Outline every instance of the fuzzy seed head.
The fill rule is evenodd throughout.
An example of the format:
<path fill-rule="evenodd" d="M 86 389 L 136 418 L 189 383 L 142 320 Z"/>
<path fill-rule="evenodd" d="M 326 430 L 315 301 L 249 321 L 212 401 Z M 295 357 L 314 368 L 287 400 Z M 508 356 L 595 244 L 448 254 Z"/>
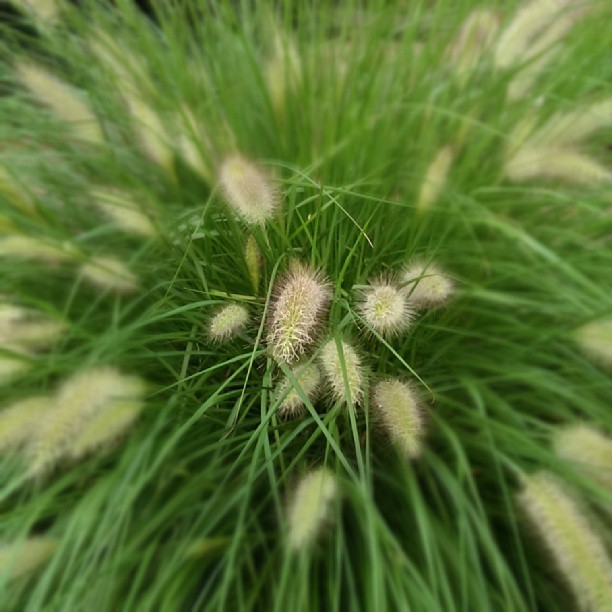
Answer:
<path fill-rule="evenodd" d="M 94 286 L 104 291 L 109 291 L 121 294 L 127 294 L 136 291 L 138 287 L 138 279 L 121 261 L 113 257 L 107 256 L 98 256 L 92 258 L 89 262 L 81 266 L 81 274 L 84 279 Z"/>
<path fill-rule="evenodd" d="M 282 401 L 278 409 L 279 414 L 283 417 L 290 418 L 298 416 L 302 414 L 305 408 L 304 395 L 312 402 L 321 388 L 322 378 L 319 367 L 313 363 L 307 363 L 293 367 L 291 371 L 293 376 L 299 385 L 301 394 L 298 393 L 297 386 L 292 383 L 289 378 L 285 376 L 282 382 L 278 385 L 275 393 L 275 397 L 281 397 L 286 396 Z"/>
<path fill-rule="evenodd" d="M 108 190 L 100 189 L 94 191 L 92 194 L 95 206 L 109 219 L 113 222 L 116 227 L 124 232 L 146 237 L 154 236 L 156 233 L 156 229 L 149 215 L 142 211 L 132 200 L 129 194 L 114 190 Z"/>
<path fill-rule="evenodd" d="M 486 8 L 478 8 L 471 12 L 461 26 L 456 39 L 450 49 L 450 57 L 458 72 L 461 73 L 472 70 L 479 62 L 483 56 L 491 47 L 499 28 L 499 17 L 493 10 Z"/>
<path fill-rule="evenodd" d="M 453 293 L 454 288 L 451 279 L 445 274 L 434 264 L 427 264 L 417 261 L 408 265 L 403 272 L 401 277 L 408 300 L 408 304 L 415 309 L 431 308 L 441 306 L 449 300 Z"/>
<path fill-rule="evenodd" d="M 373 405 L 395 445 L 409 458 L 416 458 L 421 454 L 424 431 L 424 416 L 416 394 L 410 386 L 398 380 L 380 381 L 375 387 L 373 393 Z"/>
<path fill-rule="evenodd" d="M 362 359 L 354 348 L 347 341 L 341 341 L 342 356 L 340 353 L 336 341 L 332 338 L 323 347 L 320 354 L 320 362 L 322 371 L 335 401 L 346 403 L 350 407 L 354 407 L 362 402 L 366 380 Z"/>
<path fill-rule="evenodd" d="M 226 342 L 236 337 L 247 326 L 249 319 L 249 313 L 247 308 L 241 304 L 230 304 L 224 306 L 213 316 L 208 329 L 209 335 L 212 340 L 218 342 Z"/>
<path fill-rule="evenodd" d="M 559 569 L 574 593 L 581 610 L 603 611 L 608 609 L 612 600 L 612 565 L 601 540 L 592 529 L 588 521 L 572 498 L 567 494 L 554 476 L 545 472 L 539 472 L 525 479 L 518 500 Z"/>
<path fill-rule="evenodd" d="M 369 326 L 384 337 L 391 337 L 399 334 L 408 328 L 415 313 L 409 308 L 405 294 L 391 282 L 384 280 L 370 281 L 368 288 L 362 292 L 361 301 L 359 305 L 359 310 L 364 319 Z"/>
<path fill-rule="evenodd" d="M 303 477 L 294 491 L 288 509 L 288 546 L 294 550 L 304 550 L 315 541 L 324 524 L 330 517 L 331 510 L 334 502 L 338 496 L 338 485 L 332 472 L 326 468 L 320 468 L 312 471 Z"/>
<path fill-rule="evenodd" d="M 0 544 L 0 580 L 5 576 L 12 580 L 29 574 L 40 567 L 49 559 L 59 546 L 59 540 L 44 536 L 38 536 L 36 537 L 30 537 L 22 541 L 4 544 Z"/>
<path fill-rule="evenodd" d="M 15 355 L 0 352 L 0 386 L 4 385 L 24 374 L 31 369 L 32 365 L 28 360 L 23 357 L 21 357 L 17 351 L 12 350 L 11 352 Z"/>
<path fill-rule="evenodd" d="M 51 398 L 44 396 L 34 396 L 19 401 L 0 411 L 0 453 L 18 448 L 31 439 L 32 435 L 46 413 L 50 408 L 52 402 Z"/>
<path fill-rule="evenodd" d="M 56 395 L 53 408 L 35 432 L 28 449 L 30 472 L 31 476 L 37 476 L 49 471 L 61 458 L 72 455 L 72 450 L 81 435 L 86 435 L 86 441 L 96 437 L 92 434 L 86 434 L 88 426 L 92 423 L 94 418 L 101 418 L 102 413 L 113 409 L 119 404 L 140 401 L 145 391 L 143 381 L 136 377 L 124 375 L 113 367 L 98 367 L 81 372 L 66 380 Z M 79 449 L 86 445 L 81 440 Z"/>
<path fill-rule="evenodd" d="M 38 312 L 0 301 L 0 346 L 6 345 L 18 347 L 29 350 L 35 350 L 52 344 L 66 331 L 66 326 L 61 322 L 52 320 Z"/>
<path fill-rule="evenodd" d="M 274 358 L 278 361 L 289 363 L 296 361 L 314 342 L 326 314 L 331 297 L 329 287 L 318 272 L 298 262 L 294 262 L 284 276 L 279 279 L 275 291 L 276 297 L 271 306 L 271 312 L 268 325 L 267 342 Z"/>
<path fill-rule="evenodd" d="M 0 238 L 0 257 L 11 258 L 30 261 L 38 261 L 50 265 L 56 265 L 70 260 L 76 255 L 76 251 L 69 243 L 61 244 L 49 241 L 43 243 L 39 238 L 18 234 L 4 236 Z"/>
<path fill-rule="evenodd" d="M 436 154 L 426 172 L 417 201 L 417 210 L 423 212 L 429 209 L 438 199 L 446 183 L 448 174 L 452 164 L 454 156 L 452 148 L 448 145 L 441 148 Z"/>
<path fill-rule="evenodd" d="M 563 459 L 572 462 L 588 477 L 603 488 L 612 493 L 612 439 L 589 425 L 583 424 L 578 424 L 561 428 L 555 435 L 553 442 L 555 453 Z"/>
<path fill-rule="evenodd" d="M 234 155 L 225 159 L 219 169 L 219 182 L 226 201 L 233 211 L 247 223 L 252 224 L 263 224 L 273 216 L 280 203 L 280 195 L 278 189 L 268 174 L 256 164 L 239 155 Z"/>
<path fill-rule="evenodd" d="M 60 0 L 22 0 L 19 4 L 20 6 L 31 14 L 33 18 L 43 24 L 54 24 L 59 18 L 61 10 Z"/>
<path fill-rule="evenodd" d="M 262 262 L 263 258 L 260 250 L 257 244 L 255 237 L 251 234 L 248 238 L 246 243 L 244 256 L 249 275 L 255 294 L 258 292 L 261 275 Z"/>
<path fill-rule="evenodd" d="M 574 338 L 584 353 L 603 366 L 612 367 L 612 317 L 592 321 L 582 326 L 574 332 Z"/>
<path fill-rule="evenodd" d="M 95 115 L 79 91 L 39 66 L 24 62 L 17 62 L 14 67 L 23 85 L 42 103 L 53 111 L 57 117 L 70 125 L 75 135 L 84 141 L 92 143 L 102 143 L 104 138 L 101 128 Z"/>

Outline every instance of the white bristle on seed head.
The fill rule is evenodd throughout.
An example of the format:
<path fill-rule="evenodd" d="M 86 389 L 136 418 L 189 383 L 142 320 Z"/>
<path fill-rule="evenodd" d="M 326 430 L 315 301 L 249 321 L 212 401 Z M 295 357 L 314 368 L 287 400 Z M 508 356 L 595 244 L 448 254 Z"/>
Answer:
<path fill-rule="evenodd" d="M 126 399 L 117 401 L 106 409 L 99 412 L 90 419 L 82 430 L 74 439 L 67 451 L 67 456 L 73 460 L 77 460 L 97 450 L 112 446 L 115 441 L 125 434 L 138 418 L 144 407 L 144 402 L 140 399 Z"/>
<path fill-rule="evenodd" d="M 344 340 L 340 341 L 342 356 L 335 339 L 331 339 L 321 348 L 320 359 L 321 368 L 334 400 L 345 403 L 350 407 L 360 404 L 364 396 L 366 381 L 366 377 L 362 360 L 358 353 L 353 346 Z"/>
<path fill-rule="evenodd" d="M 0 453 L 9 450 L 17 449 L 28 441 L 39 424 L 43 420 L 46 413 L 51 409 L 52 399 L 46 396 L 33 396 L 16 402 L 0 411 Z"/>
<path fill-rule="evenodd" d="M 447 302 L 453 294 L 454 288 L 452 280 L 435 264 L 428 264 L 420 261 L 416 261 L 409 264 L 402 272 L 401 279 L 404 291 L 407 296 L 409 306 L 417 309 L 437 307 Z"/>
<path fill-rule="evenodd" d="M 272 304 L 268 323 L 267 344 L 275 360 L 290 363 L 296 361 L 314 343 L 326 315 L 331 296 L 329 287 L 318 272 L 299 262 L 293 262 L 289 269 L 275 284 L 275 297 Z"/>
<path fill-rule="evenodd" d="M 30 476 L 38 476 L 52 469 L 59 460 L 72 454 L 72 449 L 79 436 L 84 433 L 93 419 L 125 402 L 139 402 L 144 394 L 145 388 L 144 382 L 139 378 L 122 374 L 117 369 L 110 367 L 97 367 L 75 374 L 64 382 L 55 396 L 52 408 L 45 419 L 35 431 L 28 448 Z"/>
<path fill-rule="evenodd" d="M 82 277 L 90 283 L 101 290 L 115 292 L 121 294 L 131 293 L 137 290 L 139 284 L 136 275 L 128 269 L 122 261 L 110 256 L 95 256 L 80 268 Z"/>
<path fill-rule="evenodd" d="M 212 340 L 219 342 L 224 342 L 232 339 L 242 332 L 248 323 L 249 319 L 249 313 L 247 307 L 241 304 L 229 304 L 220 308 L 211 319 L 208 330 L 209 335 Z"/>
<path fill-rule="evenodd" d="M 219 169 L 219 182 L 226 201 L 236 214 L 246 222 L 252 224 L 262 224 L 272 218 L 280 203 L 280 193 L 271 176 L 254 162 L 248 160 L 240 155 L 232 155 L 224 160 Z"/>
<path fill-rule="evenodd" d="M 408 328 L 415 313 L 409 307 L 405 293 L 388 280 L 380 279 L 370 282 L 367 288 L 362 291 L 358 309 L 366 323 L 376 332 L 385 337 L 397 336 Z"/>
<path fill-rule="evenodd" d="M 496 12 L 488 8 L 478 8 L 471 11 L 461 26 L 457 35 L 450 48 L 449 53 L 451 61 L 459 73 L 470 71 L 476 66 L 491 47 L 499 28 L 500 20 Z"/>
<path fill-rule="evenodd" d="M 15 63 L 15 69 L 23 85 L 42 103 L 52 110 L 58 118 L 70 125 L 74 134 L 82 140 L 93 143 L 101 143 L 105 140 L 97 118 L 84 98 L 82 92 L 53 75 L 41 67 L 22 61 Z"/>
<path fill-rule="evenodd" d="M 574 333 L 574 338 L 578 345 L 584 353 L 598 363 L 608 367 L 612 367 L 612 317 L 607 317 L 592 321 L 578 328 Z"/>
<path fill-rule="evenodd" d="M 581 610 L 607 610 L 612 600 L 612 565 L 602 541 L 593 530 L 578 506 L 552 474 L 539 472 L 524 479 L 522 490 L 517 499 L 530 520 L 574 594 Z"/>
<path fill-rule="evenodd" d="M 305 363 L 293 367 L 290 372 L 297 382 L 296 386 L 286 375 L 278 386 L 275 392 L 275 397 L 280 398 L 286 395 L 279 405 L 278 411 L 281 416 L 290 418 L 298 416 L 304 412 L 305 406 L 305 401 L 302 397 L 306 396 L 311 402 L 315 398 L 321 387 L 322 377 L 319 367 L 313 363 Z M 298 392 L 297 384 L 301 391 Z"/>
<path fill-rule="evenodd" d="M 415 392 L 409 385 L 398 380 L 386 380 L 378 383 L 374 388 L 372 395 L 373 406 L 395 445 L 409 458 L 416 458 L 421 454 L 424 432 L 424 415 L 417 396 Z"/>
<path fill-rule="evenodd" d="M 37 569 L 47 561 L 59 546 L 59 541 L 53 538 L 44 536 L 33 536 L 21 541 L 17 541 L 9 543 L 0 544 L 0 580 L 5 577 L 11 579 L 15 579 L 29 574 Z"/>
<path fill-rule="evenodd" d="M 60 321 L 56 321 L 34 310 L 28 309 L 8 303 L 3 303 L 0 299 L 0 346 L 6 345 L 20 347 L 31 350 L 43 348 L 54 343 L 66 330 L 66 325 Z"/>
<path fill-rule="evenodd" d="M 612 493 L 612 439 L 596 429 L 586 424 L 576 424 L 560 428 L 554 435 L 553 444 L 555 453 L 564 460 L 571 461 L 583 474 L 602 487 Z"/>
<path fill-rule="evenodd" d="M 438 200 L 447 181 L 448 174 L 450 170 L 454 157 L 453 149 L 448 145 L 439 149 L 426 171 L 421 187 L 417 201 L 417 210 L 423 212 L 429 209 Z"/>
<path fill-rule="evenodd" d="M 326 468 L 318 468 L 305 475 L 298 483 L 290 500 L 287 517 L 288 525 L 288 546 L 294 550 L 304 550 L 315 541 L 325 523 L 330 517 L 334 501 L 338 498 L 338 486 L 334 474 Z"/>

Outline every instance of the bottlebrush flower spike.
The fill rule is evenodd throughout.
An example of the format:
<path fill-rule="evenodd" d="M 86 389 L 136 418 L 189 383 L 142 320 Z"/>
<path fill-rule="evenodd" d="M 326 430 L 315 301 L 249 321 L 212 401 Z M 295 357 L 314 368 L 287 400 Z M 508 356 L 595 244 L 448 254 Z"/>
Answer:
<path fill-rule="evenodd" d="M 450 48 L 450 59 L 459 74 L 470 71 L 479 63 L 486 52 L 491 48 L 500 24 L 500 19 L 496 12 L 487 8 L 477 8 L 470 13 L 461 26 L 455 40 Z"/>
<path fill-rule="evenodd" d="M 417 201 L 417 210 L 423 212 L 429 209 L 438 199 L 446 183 L 448 174 L 454 158 L 453 149 L 448 145 L 439 149 L 427 170 L 425 175 L 423 181 Z"/>
<path fill-rule="evenodd" d="M 15 64 L 15 69 L 22 84 L 42 103 L 53 111 L 58 118 L 70 125 L 75 135 L 84 141 L 96 144 L 104 142 L 104 137 L 96 116 L 79 91 L 39 66 L 24 61 L 20 61 Z"/>
<path fill-rule="evenodd" d="M 248 236 L 244 255 L 247 268 L 253 289 L 256 295 L 258 292 L 261 276 L 262 260 L 263 258 L 254 236 L 252 234 Z"/>
<path fill-rule="evenodd" d="M 44 396 L 33 396 L 19 401 L 5 408 L 0 411 L 0 453 L 10 450 L 17 449 L 28 441 L 48 410 L 50 410 L 52 402 L 51 398 Z"/>
<path fill-rule="evenodd" d="M 300 58 L 293 40 L 287 37 L 283 37 L 277 28 L 272 36 L 273 44 L 272 52 L 264 67 L 264 74 L 272 107 L 278 117 L 284 117 L 286 96 L 295 95 L 302 80 L 302 67 Z"/>
<path fill-rule="evenodd" d="M 305 550 L 313 543 L 327 520 L 329 520 L 333 504 L 338 497 L 338 485 L 332 472 L 326 468 L 318 468 L 305 475 L 300 481 L 293 493 L 288 509 L 288 546 L 294 550 Z"/>
<path fill-rule="evenodd" d="M 589 478 L 612 493 L 612 439 L 596 429 L 586 424 L 576 424 L 561 428 L 554 434 L 553 445 L 556 454 L 563 459 L 572 462 Z"/>
<path fill-rule="evenodd" d="M 66 330 L 66 324 L 53 320 L 34 310 L 24 308 L 8 303 L 3 303 L 0 299 L 0 346 L 10 346 L 33 350 L 53 344 Z"/>
<path fill-rule="evenodd" d="M 61 12 L 61 0 L 22 0 L 19 4 L 19 6 L 29 12 L 33 18 L 42 24 L 47 25 L 55 24 L 59 19 Z"/>
<path fill-rule="evenodd" d="M 222 307 L 213 317 L 209 325 L 208 333 L 211 339 L 217 342 L 224 342 L 232 339 L 242 332 L 248 323 L 249 319 L 249 313 L 247 308 L 241 304 L 229 304 Z"/>
<path fill-rule="evenodd" d="M 38 261 L 50 265 L 55 265 L 69 261 L 78 256 L 79 252 L 74 246 L 68 243 L 61 244 L 54 241 L 42 241 L 41 238 L 19 234 L 12 234 L 0 238 L 0 257 L 12 258 L 31 261 Z"/>
<path fill-rule="evenodd" d="M 86 370 L 74 375 L 65 381 L 58 391 L 54 403 L 45 420 L 41 422 L 28 446 L 29 472 L 31 476 L 38 476 L 50 470 L 61 459 L 72 454 L 75 443 L 95 419 L 101 417 L 102 413 L 112 410 L 119 404 L 140 401 L 144 393 L 144 382 L 136 377 L 121 374 L 117 369 L 110 367 L 99 367 Z"/>
<path fill-rule="evenodd" d="M 113 189 L 96 189 L 91 192 L 94 205 L 120 229 L 128 233 L 134 234 L 146 237 L 154 236 L 157 232 L 150 215 L 147 214 L 134 203 L 130 194 Z"/>
<path fill-rule="evenodd" d="M 304 395 L 312 402 L 321 388 L 322 377 L 321 373 L 317 365 L 313 363 L 306 363 L 292 368 L 291 373 L 296 380 L 300 388 L 301 396 L 296 386 L 286 375 L 283 380 L 277 387 L 275 394 L 275 398 L 280 398 L 286 395 L 280 404 L 278 411 L 282 417 L 296 417 L 303 413 L 305 406 Z"/>
<path fill-rule="evenodd" d="M 453 293 L 454 288 L 451 279 L 434 264 L 428 264 L 419 261 L 415 261 L 407 266 L 402 273 L 401 278 L 408 300 L 409 306 L 418 309 L 436 307 L 445 303 L 449 300 Z"/>
<path fill-rule="evenodd" d="M 366 382 L 366 378 L 361 358 L 355 349 L 347 342 L 343 340 L 340 343 L 342 351 L 341 356 L 335 339 L 330 339 L 323 347 L 320 353 L 320 362 L 322 371 L 335 401 L 346 403 L 349 407 L 353 407 L 361 403 L 364 395 L 364 389 Z"/>
<path fill-rule="evenodd" d="M 10 348 L 8 352 L 2 352 L 2 349 L 7 347 L 0 347 L 0 387 L 4 385 L 30 370 L 32 365 L 27 359 L 25 354 L 21 351 Z"/>
<path fill-rule="evenodd" d="M 0 582 L 5 576 L 12 580 L 29 574 L 34 571 L 47 562 L 59 546 L 59 541 L 54 538 L 43 536 L 33 536 L 23 540 L 10 543 L 0 544 Z"/>
<path fill-rule="evenodd" d="M 116 258 L 108 256 L 93 257 L 88 263 L 81 266 L 81 274 L 88 282 L 102 290 L 106 290 L 122 294 L 132 293 L 138 289 L 138 279 L 124 264 Z"/>
<path fill-rule="evenodd" d="M 271 306 L 271 312 L 268 323 L 267 343 L 272 355 L 276 360 L 290 363 L 296 361 L 316 339 L 326 314 L 331 297 L 331 293 L 327 283 L 323 279 L 320 273 L 301 263 L 294 260 L 286 273 L 276 283 L 274 300 Z"/>
<path fill-rule="evenodd" d="M 246 222 L 252 224 L 262 224 L 271 219 L 280 204 L 280 192 L 270 176 L 256 164 L 239 155 L 232 155 L 224 160 L 219 169 L 219 183 L 226 201 L 233 210 Z"/>
<path fill-rule="evenodd" d="M 519 503 L 531 521 L 539 536 L 549 550 L 554 561 L 575 595 L 580 610 L 607 610 L 612 600 L 612 565 L 602 542 L 594 532 L 576 504 L 550 473 L 539 472 L 524 479 L 522 490 L 518 497 Z"/>
<path fill-rule="evenodd" d="M 589 356 L 597 362 L 605 366 L 612 367 L 612 317 L 608 317 L 592 321 L 578 328 L 573 334 L 576 341 L 582 350 Z"/>
<path fill-rule="evenodd" d="M 408 328 L 415 313 L 409 308 L 405 293 L 388 280 L 380 279 L 370 282 L 367 288 L 362 291 L 361 298 L 358 309 L 366 322 L 373 330 L 385 337 L 391 337 L 399 334 Z"/>
<path fill-rule="evenodd" d="M 424 431 L 424 416 L 416 394 L 410 386 L 398 380 L 380 381 L 373 390 L 373 405 L 383 424 L 396 446 L 409 458 L 416 458 L 421 454 Z"/>

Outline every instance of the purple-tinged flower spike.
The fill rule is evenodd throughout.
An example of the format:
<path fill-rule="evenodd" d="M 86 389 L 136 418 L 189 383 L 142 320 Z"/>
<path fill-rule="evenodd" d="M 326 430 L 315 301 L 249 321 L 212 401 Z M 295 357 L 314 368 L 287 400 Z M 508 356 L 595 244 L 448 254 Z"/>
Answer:
<path fill-rule="evenodd" d="M 608 611 L 612 598 L 612 565 L 602 541 L 594 531 L 579 507 L 553 475 L 545 472 L 538 472 L 524 479 L 522 490 L 518 496 L 518 500 L 561 573 L 571 588 L 575 596 L 580 610 L 589 611 Z"/>
<path fill-rule="evenodd" d="M 320 353 L 320 360 L 321 368 L 332 395 L 334 401 L 342 402 L 351 408 L 361 403 L 365 394 L 366 378 L 365 371 L 361 357 L 352 345 L 345 341 L 341 341 L 342 355 L 339 351 L 336 340 L 330 339 L 323 347 Z"/>
<path fill-rule="evenodd" d="M 276 283 L 275 294 L 268 323 L 267 343 L 273 357 L 278 361 L 289 363 L 295 362 L 314 342 L 325 319 L 331 296 L 329 286 L 320 273 L 300 262 L 294 261 L 288 270 Z"/>
<path fill-rule="evenodd" d="M 239 155 L 232 155 L 224 160 L 219 169 L 219 183 L 226 201 L 233 211 L 248 224 L 261 225 L 273 217 L 281 202 L 280 191 L 269 174 L 257 164 Z"/>
<path fill-rule="evenodd" d="M 602 487 L 612 493 L 612 439 L 588 424 L 581 423 L 560 428 L 555 434 L 553 440 L 553 445 L 555 452 L 560 458 L 572 462 L 583 474 Z"/>
<path fill-rule="evenodd" d="M 313 401 L 321 388 L 322 380 L 322 376 L 319 367 L 313 363 L 307 363 L 295 366 L 290 370 L 297 382 L 296 386 L 286 375 L 278 386 L 275 392 L 275 397 L 280 398 L 285 396 L 279 405 L 278 412 L 280 416 L 287 418 L 292 418 L 300 415 L 304 412 L 305 406 L 304 396 Z M 297 385 L 299 385 L 300 393 L 298 393 Z"/>
<path fill-rule="evenodd" d="M 387 338 L 395 336 L 405 331 L 409 326 L 416 313 L 410 309 L 405 293 L 393 283 L 384 279 L 370 281 L 368 287 L 361 292 L 361 298 L 358 309 L 366 323 L 376 332 Z"/>
<path fill-rule="evenodd" d="M 333 504 L 338 498 L 338 486 L 334 475 L 328 468 L 318 468 L 305 475 L 298 483 L 290 500 L 287 516 L 288 526 L 288 546 L 294 550 L 305 550 L 313 543 L 330 517 Z"/>
<path fill-rule="evenodd" d="M 59 542 L 57 539 L 45 536 L 33 536 L 21 541 L 16 541 L 9 543 L 0 544 L 0 576 L 5 576 L 11 579 L 16 579 L 32 573 L 46 563 L 59 546 Z"/>
<path fill-rule="evenodd" d="M 422 451 L 422 443 L 425 430 L 424 423 L 424 414 L 415 391 L 407 384 L 397 380 L 380 381 L 373 389 L 372 405 L 394 443 L 404 455 L 411 459 L 418 458 Z"/>
<path fill-rule="evenodd" d="M 243 331 L 249 321 L 249 313 L 247 307 L 241 304 L 229 304 L 220 308 L 211 319 L 208 329 L 209 337 L 216 342 L 226 342 L 234 338 Z"/>
<path fill-rule="evenodd" d="M 404 286 L 404 291 L 407 296 L 409 306 L 416 309 L 431 308 L 440 306 L 446 303 L 453 294 L 454 288 L 452 280 L 435 264 L 426 264 L 418 260 L 409 264 L 403 271 L 401 275 L 401 280 Z"/>

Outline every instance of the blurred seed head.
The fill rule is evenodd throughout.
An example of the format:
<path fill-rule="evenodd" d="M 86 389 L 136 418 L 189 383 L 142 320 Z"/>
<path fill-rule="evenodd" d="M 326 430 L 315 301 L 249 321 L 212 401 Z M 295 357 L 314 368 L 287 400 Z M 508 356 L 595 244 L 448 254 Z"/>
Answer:
<path fill-rule="evenodd" d="M 365 391 L 366 379 L 365 369 L 363 365 L 362 359 L 354 347 L 343 339 L 340 343 L 342 354 L 340 354 L 336 340 L 330 339 L 325 344 L 321 350 L 319 359 L 324 377 L 330 389 L 334 401 L 341 402 L 352 408 L 362 402 Z"/>
<path fill-rule="evenodd" d="M 494 10 L 487 8 L 478 8 L 471 11 L 461 26 L 458 33 L 449 50 L 450 60 L 459 74 L 465 73 L 473 70 L 491 48 L 498 31 L 500 23 L 499 15 Z"/>
<path fill-rule="evenodd" d="M 601 540 L 591 527 L 588 520 L 574 501 L 566 492 L 553 475 L 545 472 L 538 472 L 524 479 L 522 490 L 518 497 L 519 504 L 525 512 L 564 578 L 574 592 L 580 610 L 606 610 L 612 600 L 612 565 Z"/>
<path fill-rule="evenodd" d="M 427 170 L 423 180 L 417 201 L 417 210 L 421 212 L 428 210 L 431 206 L 437 202 L 447 181 L 448 174 L 450 170 L 454 157 L 453 149 L 448 145 L 439 149 Z"/>
<path fill-rule="evenodd" d="M 338 497 L 338 486 L 334 474 L 326 468 L 318 468 L 305 475 L 298 483 L 290 500 L 287 517 L 288 525 L 288 546 L 294 550 L 306 550 L 315 540 L 321 531 L 325 523 L 330 519 L 333 506 Z"/>
<path fill-rule="evenodd" d="M 0 346 L 9 346 L 18 347 L 28 350 L 35 350 L 53 344 L 66 330 L 66 325 L 62 322 L 54 320 L 40 312 L 31 309 L 27 309 L 10 303 L 4 303 L 0 298 Z"/>
<path fill-rule="evenodd" d="M 150 215 L 145 213 L 133 200 L 133 198 L 130 194 L 114 189 L 96 189 L 91 192 L 94 205 L 109 219 L 114 223 L 117 228 L 129 234 L 134 234 L 139 236 L 150 237 L 156 235 L 157 231 L 153 223 Z"/>
<path fill-rule="evenodd" d="M 409 306 L 416 309 L 431 308 L 443 305 L 451 298 L 454 288 L 452 280 L 434 264 L 429 264 L 419 261 L 413 261 L 402 271 L 401 278 L 408 301 Z"/>
<path fill-rule="evenodd" d="M 0 579 L 7 576 L 10 580 L 25 576 L 40 568 L 43 564 L 47 562 L 59 546 L 59 541 L 54 538 L 43 536 L 33 536 L 21 541 L 17 541 L 9 543 L 0 544 Z"/>
<path fill-rule="evenodd" d="M 604 366 L 612 367 L 612 317 L 607 317 L 592 321 L 578 328 L 574 333 L 574 337 L 577 343 L 584 353 L 598 363 Z"/>
<path fill-rule="evenodd" d="M 33 433 L 50 408 L 52 401 L 51 397 L 43 396 L 32 396 L 16 402 L 0 411 L 0 453 L 20 448 L 23 445 L 32 437 Z"/>
<path fill-rule="evenodd" d="M 60 243 L 51 240 L 47 240 L 37 237 L 18 234 L 13 234 L 0 237 L 0 257 L 11 258 L 21 260 L 36 261 L 50 265 L 55 265 L 69 261 L 77 257 L 79 253 L 77 249 L 69 243 Z"/>
<path fill-rule="evenodd" d="M 258 165 L 237 154 L 226 158 L 221 164 L 218 175 L 220 186 L 226 201 L 232 210 L 248 224 L 263 224 L 273 217 L 280 204 L 280 193 L 271 176 Z"/>
<path fill-rule="evenodd" d="M 404 455 L 411 459 L 419 457 L 422 451 L 423 438 L 425 429 L 423 411 L 419 404 L 418 398 L 414 390 L 408 385 L 398 380 L 386 380 L 376 384 L 373 391 L 372 400 L 373 406 L 394 443 Z"/>
<path fill-rule="evenodd" d="M 132 293 L 138 289 L 139 284 L 136 275 L 128 269 L 124 263 L 114 257 L 108 256 L 97 256 L 92 258 L 80 268 L 82 277 L 94 286 L 101 290 L 114 292 L 120 294 L 127 294 Z"/>
<path fill-rule="evenodd" d="M 370 281 L 367 288 L 362 291 L 361 298 L 358 309 L 366 322 L 373 330 L 385 337 L 393 337 L 403 332 L 408 328 L 415 313 L 409 308 L 405 293 L 388 280 L 384 279 Z"/>
<path fill-rule="evenodd" d="M 315 341 L 325 318 L 331 297 L 329 286 L 320 273 L 300 262 L 294 261 L 284 275 L 280 277 L 275 286 L 275 295 L 268 323 L 267 344 L 275 360 L 289 363 L 296 361 Z"/>
<path fill-rule="evenodd" d="M 301 415 L 304 411 L 305 407 L 304 395 L 312 402 L 321 389 L 322 379 L 321 373 L 319 367 L 314 363 L 306 363 L 291 367 L 292 376 L 297 380 L 302 396 L 298 391 L 297 387 L 286 375 L 278 386 L 275 392 L 275 397 L 280 398 L 286 395 L 279 405 L 278 412 L 282 417 L 291 418 Z"/>
<path fill-rule="evenodd" d="M 244 330 L 249 320 L 249 313 L 247 308 L 241 304 L 228 304 L 219 309 L 210 321 L 208 332 L 211 339 L 217 342 L 225 342 L 234 338 Z"/>
<path fill-rule="evenodd" d="M 251 233 L 248 237 L 245 248 L 244 256 L 251 283 L 255 294 L 259 293 L 258 292 L 261 276 L 261 270 L 263 263 L 263 257 L 254 236 Z"/>

